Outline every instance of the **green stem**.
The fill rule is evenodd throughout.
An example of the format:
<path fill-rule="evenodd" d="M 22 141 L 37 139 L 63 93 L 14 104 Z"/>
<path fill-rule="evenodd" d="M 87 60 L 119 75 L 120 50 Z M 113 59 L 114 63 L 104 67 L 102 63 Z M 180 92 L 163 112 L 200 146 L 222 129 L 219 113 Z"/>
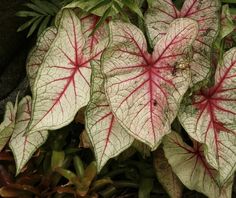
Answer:
<path fill-rule="evenodd" d="M 117 188 L 128 188 L 126 187 L 134 188 L 138 188 L 139 186 L 137 183 L 129 181 L 113 181 L 114 186 Z"/>
<path fill-rule="evenodd" d="M 100 194 L 101 194 L 103 198 L 109 198 L 113 196 L 111 195 L 114 195 L 117 191 L 115 187 L 114 186 L 110 186 L 110 187 L 99 193 Z"/>
<path fill-rule="evenodd" d="M 128 168 L 122 168 L 120 169 L 119 169 L 112 171 L 105 175 L 107 177 L 111 177 L 111 178 L 117 175 L 124 173 L 127 169 Z"/>

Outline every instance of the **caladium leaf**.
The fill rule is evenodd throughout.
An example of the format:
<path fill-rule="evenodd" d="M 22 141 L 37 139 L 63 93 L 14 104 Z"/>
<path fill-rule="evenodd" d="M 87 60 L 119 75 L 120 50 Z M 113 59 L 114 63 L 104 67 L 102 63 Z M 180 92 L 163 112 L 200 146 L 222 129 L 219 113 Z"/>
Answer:
<path fill-rule="evenodd" d="M 199 32 L 197 37 L 193 45 L 193 55 L 190 66 L 192 75 L 192 79 L 193 83 L 199 82 L 206 78 L 209 73 L 210 69 L 210 57 L 211 47 L 214 40 L 217 34 L 219 21 L 219 14 L 217 13 L 219 9 L 219 0 L 186 0 L 180 12 L 173 3 L 172 0 L 159 0 L 150 2 L 149 8 L 145 17 L 150 36 L 154 43 L 155 44 L 162 36 L 166 34 L 168 28 L 171 22 L 178 18 L 190 18 L 197 21 L 199 26 Z"/>
<path fill-rule="evenodd" d="M 27 63 L 26 65 L 26 69 L 30 85 L 31 89 L 32 91 L 33 89 L 34 81 L 35 81 L 38 70 L 43 61 L 43 60 L 51 45 L 55 38 L 57 33 L 57 29 L 54 27 L 49 27 L 51 28 L 47 28 L 39 37 L 35 47 L 32 49 L 28 57 Z"/>
<path fill-rule="evenodd" d="M 96 26 L 96 25 L 100 19 L 101 18 L 95 15 L 82 15 L 80 19 L 81 21 L 81 23 L 82 33 L 86 40 L 86 42 L 83 51 L 84 54 L 88 54 L 89 58 L 91 55 L 91 59 L 88 60 L 90 61 L 95 60 L 99 60 L 101 54 L 104 49 L 107 45 L 108 41 L 108 31 L 107 22 L 102 24 L 101 24 L 100 28 L 98 28 L 91 36 L 91 34 Z"/>
<path fill-rule="evenodd" d="M 91 72 L 90 63 L 92 60 L 99 59 L 102 52 L 107 42 L 107 32 L 105 28 L 105 25 L 99 28 L 103 28 L 103 39 L 100 43 L 100 33 L 99 36 L 95 33 L 89 40 L 83 33 L 92 31 L 91 23 L 88 28 L 86 24 L 81 25 L 80 21 L 73 11 L 64 9 L 57 35 L 46 56 L 38 72 L 33 91 L 33 101 L 32 118 L 29 127 L 29 133 L 32 133 L 36 131 L 47 129 L 57 129 L 70 123 L 79 109 L 88 103 L 90 95 L 90 78 Z"/>
<path fill-rule="evenodd" d="M 212 87 L 198 92 L 193 95 L 191 101 L 183 103 L 179 115 L 179 120 L 189 135 L 196 140 L 206 144 L 207 148 L 205 152 L 207 160 L 215 169 L 219 170 L 220 176 L 220 180 L 223 184 L 234 172 L 236 167 L 236 82 L 236 47 L 226 52 L 222 63 L 218 65 L 215 76 L 215 85 Z"/>
<path fill-rule="evenodd" d="M 234 31 L 235 27 L 233 20 L 233 18 L 230 13 L 229 5 L 227 4 L 222 6 L 221 23 L 221 27 L 220 29 L 219 36 L 218 36 L 220 40 L 222 39 Z"/>
<path fill-rule="evenodd" d="M 145 38 L 142 32 L 135 26 L 131 24 L 119 22 L 114 22 L 109 24 L 111 41 L 110 45 L 104 53 L 102 59 L 103 71 L 105 75 L 105 83 L 106 93 L 113 112 L 123 127 L 138 140 L 147 144 L 153 149 L 157 147 L 162 137 L 166 134 L 170 132 L 170 125 L 175 117 L 178 110 L 178 107 L 183 95 L 187 89 L 190 81 L 188 68 L 184 69 L 177 69 L 179 63 L 183 60 L 183 56 L 187 53 L 189 47 L 194 40 L 198 30 L 196 22 L 190 19 L 178 19 L 172 23 L 167 33 L 155 46 L 153 54 L 149 54 L 147 50 L 147 46 Z"/>
<path fill-rule="evenodd" d="M 222 186 L 219 186 L 217 182 L 218 172 L 209 165 L 206 160 L 203 153 L 203 145 L 193 140 L 193 147 L 189 146 L 185 143 L 177 133 L 173 132 L 167 136 L 163 141 L 164 145 L 164 149 L 165 155 L 168 161 L 172 168 L 175 173 L 186 187 L 192 190 L 195 190 L 204 194 L 210 198 L 217 198 L 215 197 L 223 198 L 231 198 L 231 193 L 233 181 L 232 176 L 229 182 Z"/>
<path fill-rule="evenodd" d="M 12 103 L 13 102 L 7 102 L 5 110 L 4 120 L 3 121 L 0 125 L 0 151 L 2 150 L 10 138 L 14 129 L 15 125 L 15 119 L 17 110 L 18 96 L 17 98 L 14 106 Z"/>
<path fill-rule="evenodd" d="M 153 161 L 156 175 L 158 180 L 162 185 L 168 194 L 171 198 L 181 198 L 182 196 L 183 188 L 184 186 L 183 185 L 173 171 L 164 154 L 164 152 L 162 148 L 159 148 L 153 152 Z"/>
<path fill-rule="evenodd" d="M 37 149 L 44 143 L 47 138 L 48 133 L 45 131 L 35 132 L 35 133 L 24 136 L 27 126 L 30 120 L 31 114 L 31 97 L 29 96 L 25 96 L 19 103 L 17 112 L 16 117 L 15 127 L 10 140 L 9 145 L 13 153 L 16 163 L 16 174 L 18 174 Z"/>
<path fill-rule="evenodd" d="M 110 107 L 107 101 L 104 88 L 104 79 L 101 71 L 99 62 L 94 62 L 92 68 L 92 78 L 91 80 L 92 84 L 91 94 L 91 98 L 86 110 L 86 127 L 91 141 L 94 148 L 95 155 L 97 160 L 97 169 L 100 170 L 110 158 L 112 158 L 118 155 L 132 145 L 134 138 L 127 133 L 116 120 L 116 119 L 111 111 Z"/>

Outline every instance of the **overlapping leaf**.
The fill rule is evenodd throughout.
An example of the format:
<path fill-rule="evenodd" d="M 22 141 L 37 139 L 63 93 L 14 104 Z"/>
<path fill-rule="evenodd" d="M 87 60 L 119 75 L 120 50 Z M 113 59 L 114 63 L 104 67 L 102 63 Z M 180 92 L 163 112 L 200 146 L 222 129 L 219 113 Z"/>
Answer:
<path fill-rule="evenodd" d="M 18 101 L 16 100 L 14 107 L 13 104 L 11 102 L 7 102 L 5 110 L 4 120 L 3 121 L 0 125 L 0 151 L 2 150 L 10 138 L 14 129 L 15 124 L 15 120 L 17 108 L 17 105 Z"/>
<path fill-rule="evenodd" d="M 172 167 L 173 170 L 186 187 L 192 190 L 195 190 L 204 194 L 210 198 L 231 198 L 231 193 L 233 181 L 232 176 L 229 182 L 222 186 L 219 186 L 217 182 L 218 172 L 210 166 L 208 164 L 204 157 L 203 150 L 203 145 L 195 141 L 193 143 L 193 147 L 188 146 L 181 138 L 177 133 L 173 132 L 167 136 L 163 141 L 164 145 L 165 156 L 167 157 L 168 161 Z"/>
<path fill-rule="evenodd" d="M 197 23 L 190 19 L 178 19 L 172 23 L 167 33 L 155 46 L 153 54 L 147 53 L 147 46 L 145 38 L 141 31 L 133 25 L 126 23 L 118 22 L 110 23 L 110 32 L 111 42 L 109 47 L 104 53 L 102 60 L 103 69 L 105 76 L 105 87 L 108 100 L 113 112 L 123 127 L 137 139 L 147 144 L 153 149 L 157 147 L 162 137 L 166 134 L 170 132 L 170 125 L 175 117 L 182 97 L 189 85 L 189 69 L 182 70 L 175 67 L 182 59 L 197 34 Z"/>
<path fill-rule="evenodd" d="M 200 91 L 192 96 L 192 100 L 188 103 L 183 104 L 179 116 L 180 121 L 190 136 L 198 141 L 206 144 L 207 148 L 205 152 L 208 162 L 220 172 L 220 180 L 223 184 L 234 172 L 236 167 L 236 48 L 233 48 L 225 54 L 222 64 L 219 64 L 215 75 L 215 85 L 211 88 Z"/>
<path fill-rule="evenodd" d="M 73 11 L 64 9 L 57 35 L 46 56 L 39 70 L 35 83 L 33 93 L 33 102 L 32 117 L 29 128 L 29 133 L 46 129 L 57 129 L 70 123 L 79 109 L 87 104 L 90 96 L 90 78 L 91 72 L 90 63 L 92 60 L 99 59 L 104 47 L 106 46 L 107 32 L 104 26 L 99 27 L 103 29 L 103 41 L 99 42 L 100 37 L 95 33 L 89 40 L 82 32 L 92 31 L 92 27 L 83 25 Z"/>
<path fill-rule="evenodd" d="M 42 63 L 44 58 L 50 47 L 55 38 L 57 33 L 57 29 L 54 27 L 50 27 L 43 32 L 38 39 L 38 40 L 35 46 L 29 54 L 26 66 L 27 73 L 31 89 L 32 90 L 33 90 L 33 86 L 35 81 L 38 70 Z"/>
<path fill-rule="evenodd" d="M 218 0 L 186 0 L 180 12 L 177 9 L 171 0 L 159 0 L 157 1 L 152 1 L 149 6 L 146 16 L 146 21 L 150 36 L 155 44 L 163 35 L 165 35 L 169 26 L 172 21 L 178 18 L 190 18 L 197 21 L 199 26 L 199 32 L 196 40 L 193 45 L 193 57 L 190 66 L 192 75 L 193 83 L 196 83 L 206 78 L 210 70 L 210 57 L 211 47 L 214 40 L 217 34 L 219 21 L 218 20 L 219 16 L 218 12 L 219 8 L 219 4 Z"/>
<path fill-rule="evenodd" d="M 104 82 L 103 76 L 101 72 L 99 63 L 93 63 L 92 70 L 92 76 L 91 83 L 92 81 L 91 87 L 92 85 L 91 94 L 91 99 L 87 107 L 86 114 L 86 126 L 89 136 L 94 148 L 95 153 L 97 160 L 97 167 L 99 171 L 109 159 L 118 155 L 127 148 L 132 145 L 134 138 L 127 133 L 116 120 L 111 110 L 106 98 L 104 88 Z"/>
<path fill-rule="evenodd" d="M 162 148 L 158 148 L 157 150 L 153 152 L 153 160 L 155 171 L 157 177 L 159 182 L 161 183 L 163 187 L 171 198 L 180 198 L 182 197 L 183 189 L 184 186 L 183 185 L 180 181 L 179 179 L 173 171 L 164 154 L 164 152 Z"/>
<path fill-rule="evenodd" d="M 230 13 L 229 5 L 227 4 L 222 6 L 221 22 L 221 26 L 219 34 L 219 39 L 222 39 L 234 31 L 235 27 L 233 20 L 233 18 Z"/>
<path fill-rule="evenodd" d="M 16 163 L 16 174 L 18 174 L 33 154 L 44 142 L 47 138 L 48 133 L 46 132 L 48 131 L 35 132 L 35 133 L 24 136 L 27 126 L 30 120 L 31 112 L 31 97 L 27 96 L 26 95 L 19 103 L 17 112 L 15 125 L 13 133 L 9 143 L 9 145 L 14 155 L 14 156 Z"/>
<path fill-rule="evenodd" d="M 83 10 L 88 10 L 96 6 L 97 1 L 93 1 L 88 0 L 84 1 L 74 1 L 70 3 L 63 7 L 61 11 L 57 14 L 56 19 L 56 24 L 58 24 L 60 19 L 62 15 L 63 10 L 66 9 L 70 9 L 79 8 Z M 93 10 L 90 13 L 94 14 L 98 16 L 102 16 L 106 10 L 108 7 L 109 9 L 110 4 L 109 0 L 105 0 L 103 6 L 102 6 L 97 9 Z"/>

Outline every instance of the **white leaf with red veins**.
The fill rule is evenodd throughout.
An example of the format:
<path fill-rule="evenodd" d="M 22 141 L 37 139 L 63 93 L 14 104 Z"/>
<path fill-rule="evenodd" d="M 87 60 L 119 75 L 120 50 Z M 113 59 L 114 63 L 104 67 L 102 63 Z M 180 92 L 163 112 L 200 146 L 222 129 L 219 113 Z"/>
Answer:
<path fill-rule="evenodd" d="M 99 59 L 102 52 L 106 45 L 106 42 L 100 41 L 91 44 L 90 39 L 83 35 L 83 32 L 86 32 L 86 28 L 90 28 L 83 25 L 82 26 L 80 21 L 73 11 L 64 9 L 57 35 L 46 56 L 39 70 L 39 72 L 35 82 L 33 93 L 33 101 L 32 118 L 29 127 L 29 133 L 41 130 L 47 129 L 51 130 L 60 128 L 70 123 L 79 109 L 88 103 L 90 95 L 90 79 L 91 73 L 90 62 L 93 60 Z M 95 41 L 97 39 L 96 32 L 93 36 Z M 105 33 L 103 39 L 107 40 L 107 36 Z"/>
<path fill-rule="evenodd" d="M 197 37 L 193 45 L 193 57 L 190 65 L 192 76 L 193 84 L 201 81 L 207 77 L 210 71 L 211 64 L 210 63 L 211 48 L 215 38 L 217 36 L 219 24 L 219 0 L 186 0 L 183 5 L 183 8 L 179 12 L 171 0 L 159 0 L 154 2 L 150 5 L 146 14 L 145 19 L 149 32 L 151 38 L 155 44 L 162 36 L 166 34 L 168 28 L 171 22 L 178 18 L 190 18 L 197 21 L 199 26 L 199 32 Z"/>
<path fill-rule="evenodd" d="M 187 50 L 196 37 L 198 28 L 196 22 L 190 19 L 178 19 L 172 23 L 167 33 L 156 45 L 152 54 L 148 54 L 146 41 L 144 35 L 137 27 L 131 24 L 119 22 L 110 23 L 110 32 L 111 42 L 109 47 L 104 53 L 102 60 L 103 69 L 105 76 L 105 87 L 108 100 L 113 112 L 121 125 L 132 135 L 139 140 L 147 144 L 153 149 L 157 147 L 162 137 L 166 134 L 170 132 L 170 126 L 177 113 L 183 95 L 189 87 L 190 78 L 188 67 L 184 70 L 176 69 L 176 65 L 181 61 Z"/>
<path fill-rule="evenodd" d="M 103 76 L 101 72 L 99 63 L 93 63 L 92 67 L 91 92 L 91 98 L 86 110 L 86 127 L 91 141 L 93 145 L 95 154 L 97 161 L 97 169 L 100 170 L 105 164 L 109 159 L 117 156 L 123 151 L 127 149 L 128 147 L 132 145 L 134 138 L 127 133 L 116 120 L 111 110 L 106 98 L 104 88 L 104 82 Z"/>
<path fill-rule="evenodd" d="M 218 172 L 209 165 L 205 159 L 203 152 L 203 145 L 195 141 L 193 143 L 193 147 L 190 146 L 183 142 L 183 141 L 177 133 L 173 132 L 165 137 L 163 142 L 165 155 L 174 172 L 179 178 L 184 185 L 191 190 L 195 190 L 204 194 L 210 198 L 230 198 L 232 193 L 233 177 L 230 178 L 229 182 L 223 185 L 224 186 L 219 186 L 217 182 Z"/>
<path fill-rule="evenodd" d="M 215 75 L 215 85 L 211 88 L 200 91 L 192 96 L 192 100 L 188 103 L 183 103 L 182 107 L 180 108 L 179 119 L 185 129 L 191 137 L 198 141 L 206 144 L 207 148 L 205 151 L 206 158 L 211 165 L 219 171 L 221 184 L 223 183 L 236 171 L 236 47 L 225 53 L 225 55 L 222 64 L 219 64 Z"/>
<path fill-rule="evenodd" d="M 17 108 L 18 99 L 17 98 L 14 107 L 12 103 L 13 102 L 7 102 L 5 110 L 4 120 L 3 121 L 0 125 L 0 151 L 2 150 L 10 138 L 14 129 L 15 125 L 15 120 Z"/>
<path fill-rule="evenodd" d="M 105 22 L 97 29 L 95 33 L 91 36 L 90 35 L 94 29 L 100 18 L 101 17 L 99 17 L 95 15 L 87 15 L 81 17 L 81 23 L 82 33 L 86 39 L 85 40 L 85 45 L 83 49 L 83 53 L 89 55 L 89 60 L 90 62 L 94 60 L 100 60 L 100 57 L 105 47 L 107 46 L 108 42 L 109 35 L 108 32 L 108 24 L 109 23 Z"/>
<path fill-rule="evenodd" d="M 31 114 L 31 97 L 29 96 L 25 96 L 19 103 L 17 112 L 15 125 L 13 133 L 9 143 L 9 145 L 13 153 L 16 163 L 16 174 L 18 174 L 28 161 L 36 150 L 44 143 L 47 138 L 48 132 L 46 131 L 35 132 L 35 133 L 24 136 L 24 134 L 26 131 L 27 126 L 30 120 Z"/>
<path fill-rule="evenodd" d="M 33 86 L 38 72 L 38 70 L 42 63 L 44 58 L 50 47 L 55 38 L 57 33 L 57 29 L 55 27 L 52 27 L 48 28 L 43 32 L 42 33 L 38 39 L 36 45 L 31 51 L 29 55 L 27 60 L 26 69 L 30 85 L 31 89 L 32 90 L 33 90 Z"/>

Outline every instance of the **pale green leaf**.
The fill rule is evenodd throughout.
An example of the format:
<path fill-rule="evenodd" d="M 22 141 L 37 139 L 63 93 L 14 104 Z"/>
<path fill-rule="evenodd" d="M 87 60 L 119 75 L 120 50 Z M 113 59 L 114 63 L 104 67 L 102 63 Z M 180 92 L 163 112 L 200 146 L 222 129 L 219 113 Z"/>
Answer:
<path fill-rule="evenodd" d="M 51 165 L 52 170 L 54 170 L 59 167 L 63 167 L 63 166 L 65 159 L 65 152 L 63 151 L 55 151 L 55 150 L 52 152 Z"/>

